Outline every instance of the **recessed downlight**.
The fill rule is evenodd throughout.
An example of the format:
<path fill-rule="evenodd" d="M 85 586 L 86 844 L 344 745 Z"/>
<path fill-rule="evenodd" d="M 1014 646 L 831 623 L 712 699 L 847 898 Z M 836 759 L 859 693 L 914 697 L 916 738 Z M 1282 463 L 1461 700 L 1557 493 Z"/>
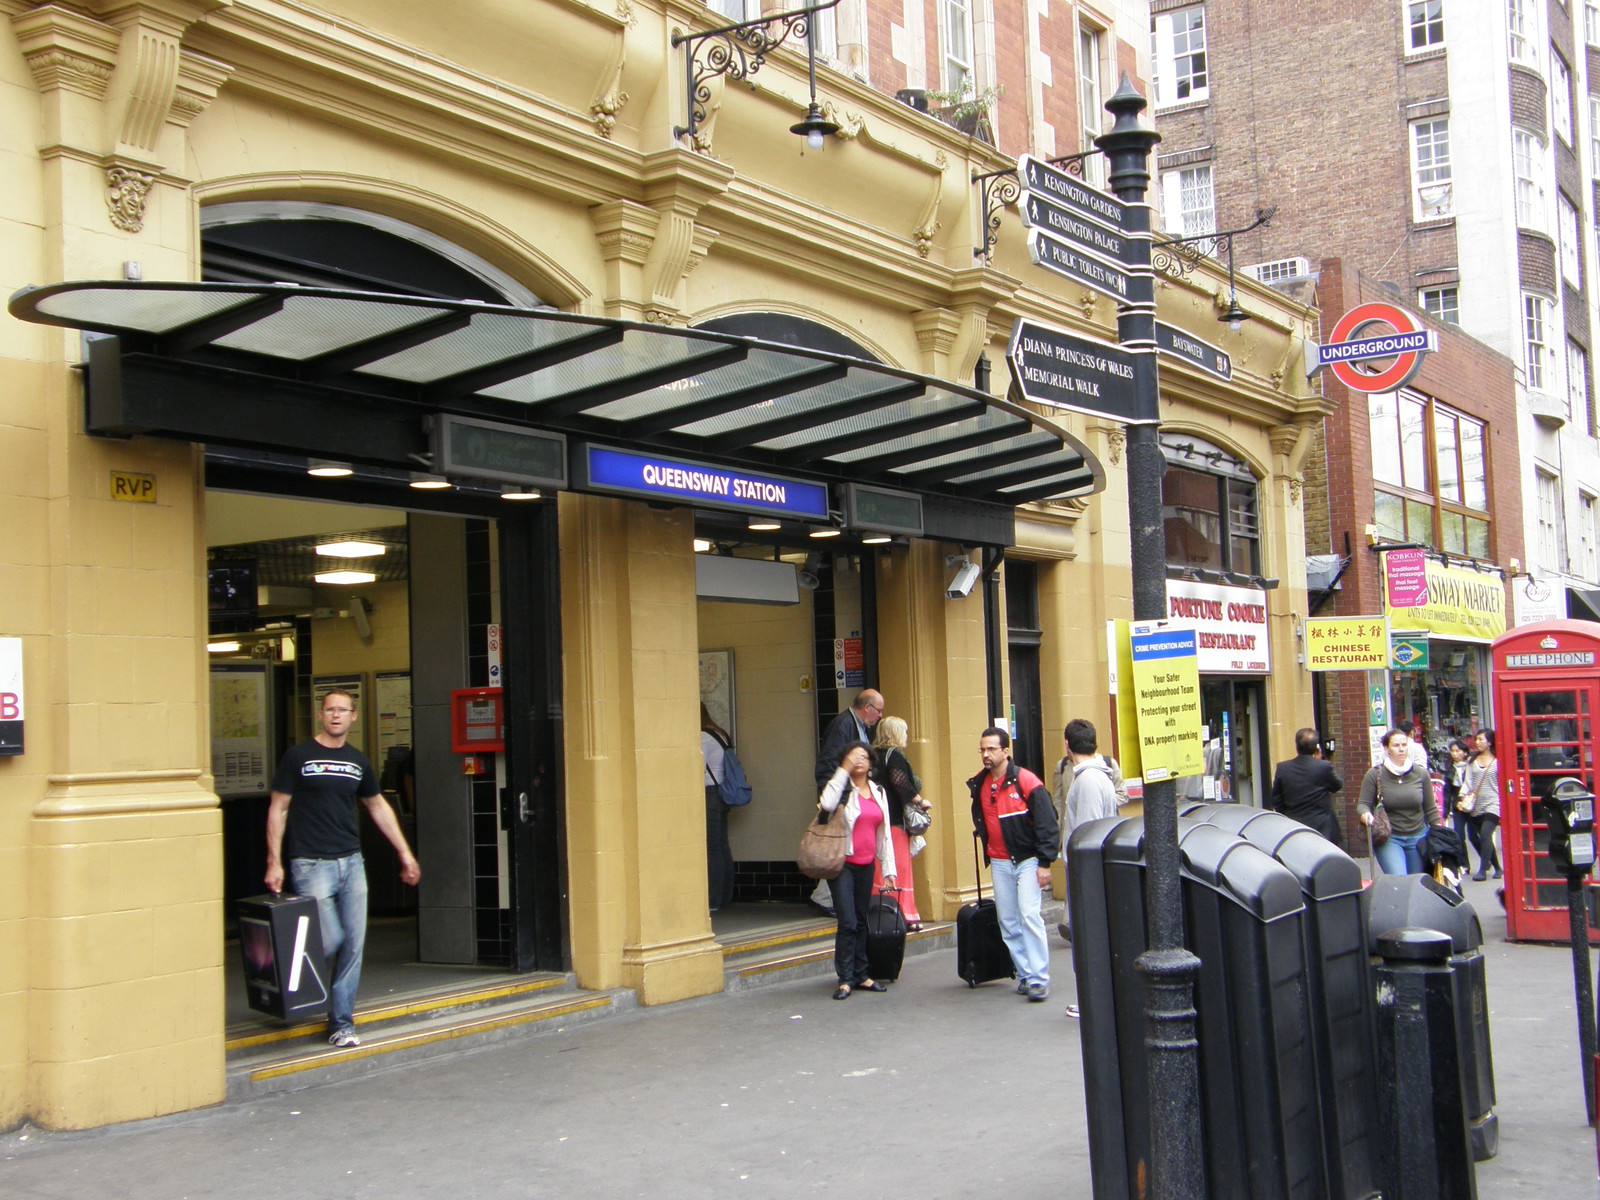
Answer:
<path fill-rule="evenodd" d="M 376 581 L 376 575 L 371 572 L 347 570 L 316 573 L 313 578 L 317 583 L 350 585 L 371 583 Z"/>
<path fill-rule="evenodd" d="M 412 472 L 409 483 L 409 487 L 420 490 L 441 490 L 448 489 L 453 486 L 448 479 L 442 476 L 420 472 Z"/>
<path fill-rule="evenodd" d="M 306 468 L 309 475 L 319 477 L 345 477 L 353 474 L 353 469 L 350 464 L 336 460 L 316 459 L 309 459 Z"/>
<path fill-rule="evenodd" d="M 207 643 L 207 649 L 209 653 L 220 654 L 231 654 L 239 652 L 241 645 L 238 641 L 220 641 Z"/>

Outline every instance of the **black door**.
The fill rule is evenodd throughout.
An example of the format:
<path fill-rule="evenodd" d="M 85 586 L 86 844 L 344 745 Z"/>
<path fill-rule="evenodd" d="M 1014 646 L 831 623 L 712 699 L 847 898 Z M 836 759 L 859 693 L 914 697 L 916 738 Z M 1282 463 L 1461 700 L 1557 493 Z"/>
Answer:
<path fill-rule="evenodd" d="M 499 519 L 504 645 L 507 778 L 501 795 L 505 826 L 510 832 L 511 944 L 514 970 L 565 970 L 562 735 L 558 552 L 555 505 L 543 504 Z"/>

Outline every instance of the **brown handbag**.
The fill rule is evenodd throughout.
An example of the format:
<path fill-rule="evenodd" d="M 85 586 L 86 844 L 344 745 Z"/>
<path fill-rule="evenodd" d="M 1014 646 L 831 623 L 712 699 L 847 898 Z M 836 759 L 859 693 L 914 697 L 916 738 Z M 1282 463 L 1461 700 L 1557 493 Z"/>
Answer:
<path fill-rule="evenodd" d="M 1378 773 L 1375 777 L 1375 787 L 1377 795 L 1377 803 L 1372 811 L 1373 821 L 1368 828 L 1370 844 L 1374 850 L 1388 841 L 1392 835 L 1392 825 L 1383 803 L 1381 781 L 1382 764 L 1373 769 Z"/>
<path fill-rule="evenodd" d="M 842 805 L 831 814 L 820 809 L 814 820 L 809 822 L 800 840 L 796 863 L 801 873 L 812 879 L 831 880 L 841 875 L 848 850 L 848 822 L 843 818 Z"/>

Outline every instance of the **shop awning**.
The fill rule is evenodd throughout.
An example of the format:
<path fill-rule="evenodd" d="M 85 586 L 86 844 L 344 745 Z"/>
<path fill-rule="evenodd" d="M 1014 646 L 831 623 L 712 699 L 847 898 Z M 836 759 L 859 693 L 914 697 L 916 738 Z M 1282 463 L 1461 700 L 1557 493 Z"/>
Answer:
<path fill-rule="evenodd" d="M 969 388 L 856 358 L 731 335 L 539 309 L 281 285 L 97 281 L 23 289 L 10 298 L 9 311 L 19 319 L 116 337 L 114 349 L 90 354 L 89 432 L 114 435 L 148 434 L 276 452 L 309 453 L 392 467 L 415 465 L 428 450 L 427 418 L 446 413 L 509 422 L 578 439 L 683 456 L 716 465 L 779 472 L 826 482 L 856 482 L 1007 509 L 1029 501 L 1070 499 L 1104 487 L 1102 466 L 1068 431 L 1034 412 Z"/>
<path fill-rule="evenodd" d="M 1586 620 L 1600 622 L 1600 590 L 1574 587 L 1569 586 L 1567 590 L 1568 598 L 1568 616 L 1572 619 Z"/>

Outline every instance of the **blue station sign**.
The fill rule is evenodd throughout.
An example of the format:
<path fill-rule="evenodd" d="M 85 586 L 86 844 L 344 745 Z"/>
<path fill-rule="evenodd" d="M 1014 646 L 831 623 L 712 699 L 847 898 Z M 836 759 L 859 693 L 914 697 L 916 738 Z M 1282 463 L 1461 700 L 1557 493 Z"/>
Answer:
<path fill-rule="evenodd" d="M 829 497 L 826 485 L 585 444 L 581 448 L 577 485 L 588 489 L 731 510 L 825 521 L 829 513 Z"/>

